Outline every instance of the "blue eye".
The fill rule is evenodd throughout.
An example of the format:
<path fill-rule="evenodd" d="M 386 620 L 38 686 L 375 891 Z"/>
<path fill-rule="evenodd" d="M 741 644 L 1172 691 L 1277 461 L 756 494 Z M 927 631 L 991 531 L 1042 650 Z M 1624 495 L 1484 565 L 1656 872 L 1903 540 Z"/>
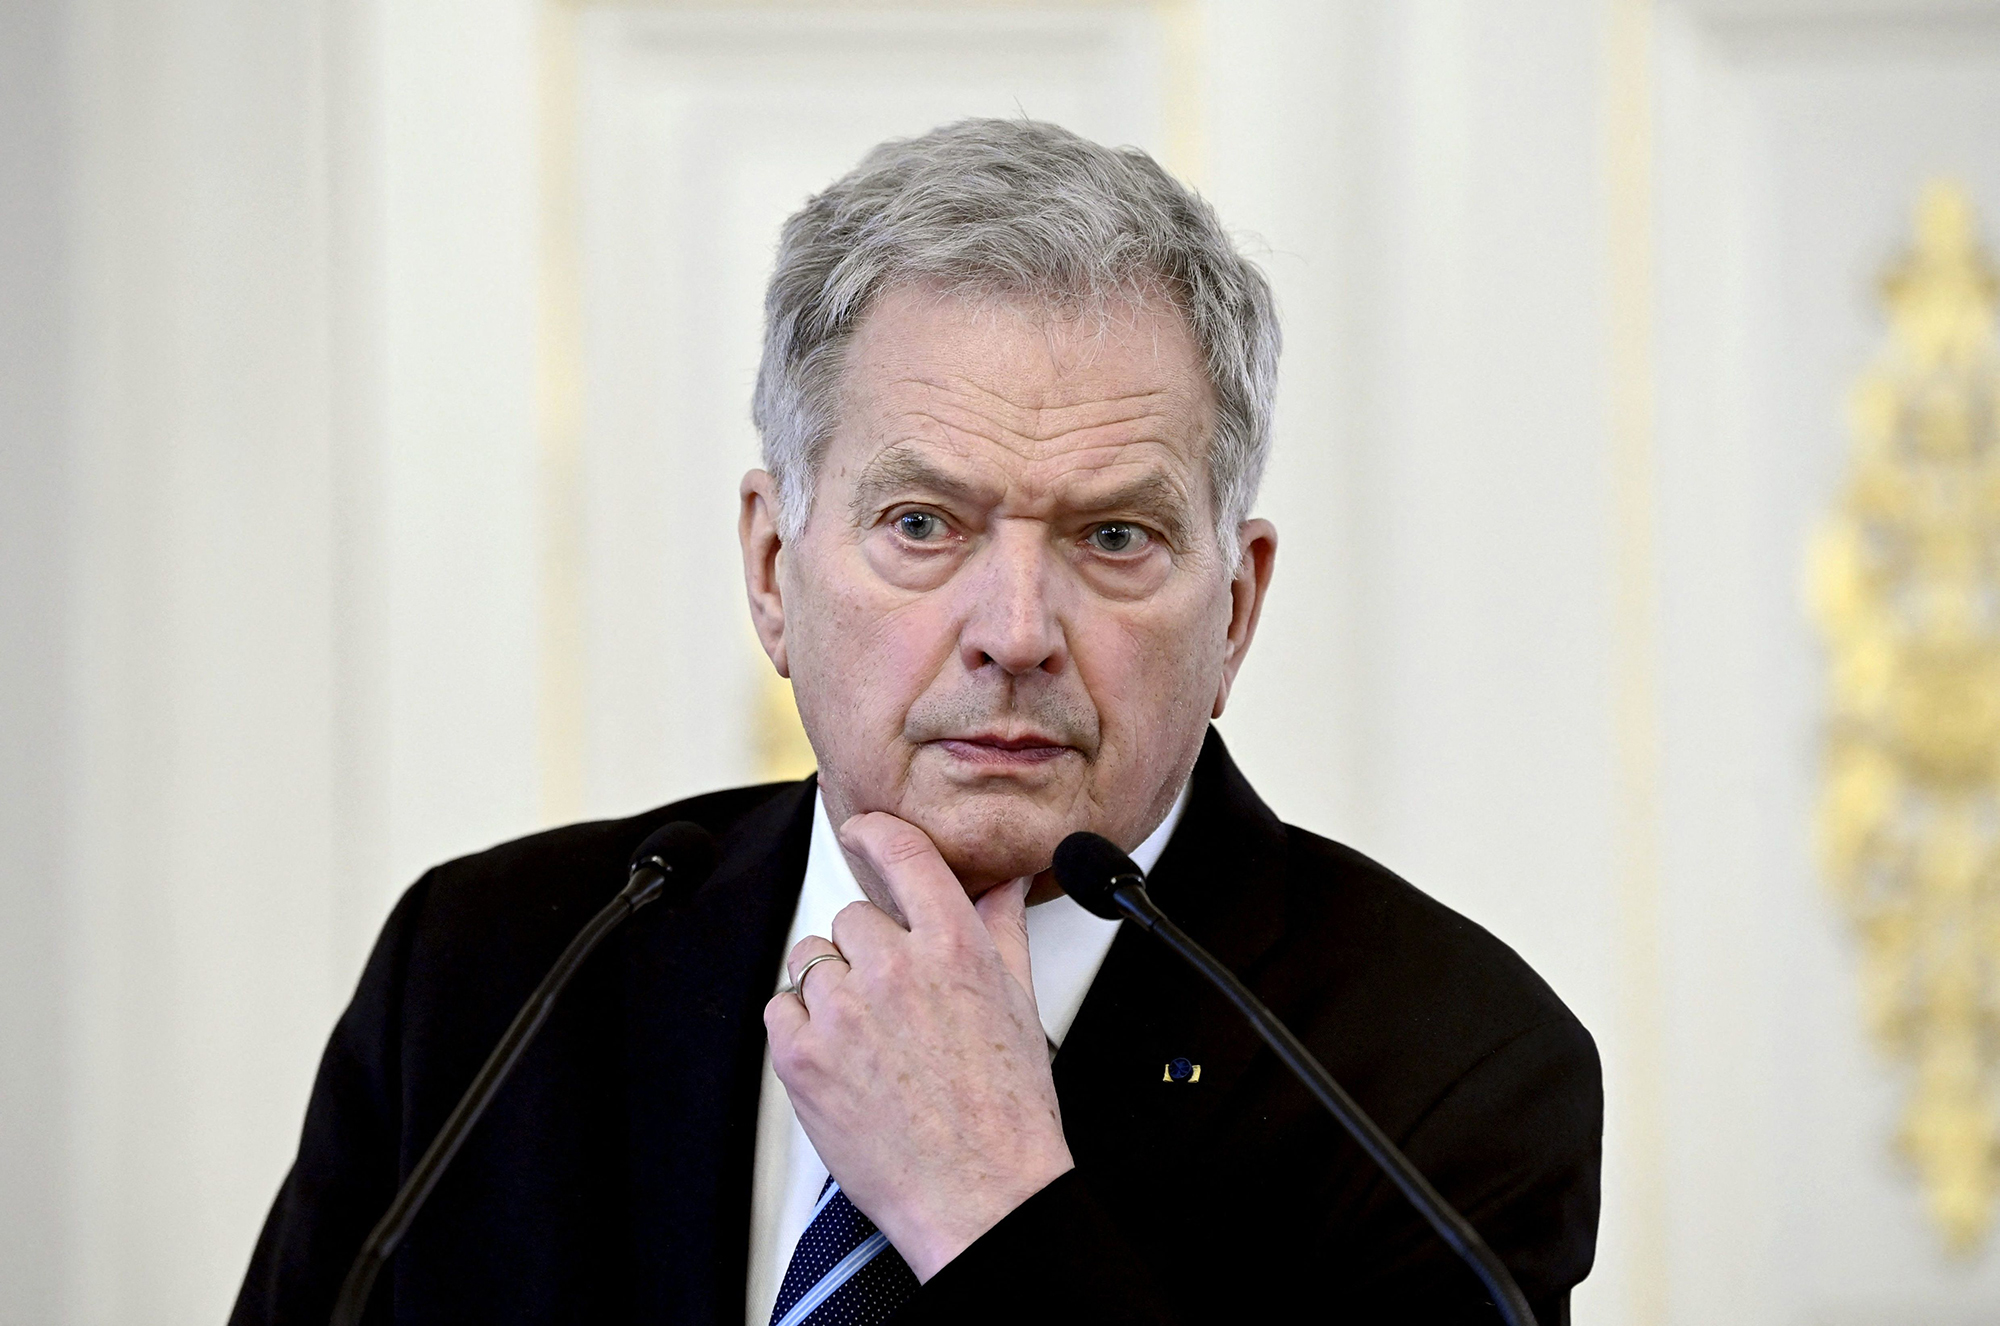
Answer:
<path fill-rule="evenodd" d="M 1099 551 L 1111 554 L 1122 554 L 1132 552 L 1144 547 L 1148 537 L 1144 530 L 1134 525 L 1117 522 L 1112 522 L 1096 526 L 1086 538 Z"/>
<path fill-rule="evenodd" d="M 895 521 L 896 527 L 903 536 L 913 541 L 929 541 L 944 531 L 943 521 L 932 512 L 914 511 L 904 514 Z"/>

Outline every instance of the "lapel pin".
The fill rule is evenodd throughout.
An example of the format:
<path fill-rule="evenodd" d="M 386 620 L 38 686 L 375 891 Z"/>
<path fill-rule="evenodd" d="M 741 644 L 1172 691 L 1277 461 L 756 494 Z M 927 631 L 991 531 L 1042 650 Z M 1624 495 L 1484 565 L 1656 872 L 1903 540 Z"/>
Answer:
<path fill-rule="evenodd" d="M 1184 1081 L 1189 1082 L 1198 1082 L 1201 1074 L 1201 1066 L 1183 1057 L 1174 1059 L 1164 1066 L 1162 1082 Z"/>

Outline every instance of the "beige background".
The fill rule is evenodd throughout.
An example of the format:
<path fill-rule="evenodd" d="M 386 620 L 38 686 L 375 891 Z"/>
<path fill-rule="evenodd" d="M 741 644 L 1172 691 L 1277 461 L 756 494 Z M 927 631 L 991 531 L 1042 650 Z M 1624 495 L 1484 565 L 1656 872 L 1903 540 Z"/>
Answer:
<path fill-rule="evenodd" d="M 392 898 L 425 864 L 576 814 L 613 814 L 757 775 L 760 663 L 743 619 L 730 535 L 734 482 L 755 450 L 746 419 L 759 287 L 778 219 L 874 140 L 967 113 L 1031 113 L 1159 151 L 1252 239 L 1280 290 L 1288 341 L 1276 454 L 1261 507 L 1283 534 L 1271 612 L 1223 729 L 1252 778 L 1286 817 L 1375 854 L 1521 949 L 1599 1036 L 1610 1094 L 1604 1245 L 1576 1319 L 1641 1324 L 1973 1323 L 2000 1315 L 2000 1257 L 1947 1263 L 1888 1144 L 1899 1087 L 1860 1038 L 1852 949 L 1807 859 L 1820 662 L 1799 601 L 1802 540 L 1841 472 L 1841 394 L 1879 335 L 1871 277 L 1903 241 L 1920 181 L 1955 173 L 2000 227 L 2000 6 L 1968 3 L 1226 0 L 1177 5 L 639 6 L 553 11 L 526 0 L 49 0 L 0 19 L 0 1323 L 218 1321 L 292 1148 L 317 1053 Z"/>

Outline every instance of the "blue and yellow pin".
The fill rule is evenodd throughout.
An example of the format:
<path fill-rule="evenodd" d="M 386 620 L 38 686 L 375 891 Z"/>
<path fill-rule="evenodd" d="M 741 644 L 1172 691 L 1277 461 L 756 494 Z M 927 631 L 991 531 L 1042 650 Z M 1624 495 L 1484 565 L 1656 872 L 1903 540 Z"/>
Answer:
<path fill-rule="evenodd" d="M 1162 1082 L 1199 1082 L 1201 1074 L 1201 1065 L 1183 1057 L 1170 1060 L 1164 1067 Z"/>

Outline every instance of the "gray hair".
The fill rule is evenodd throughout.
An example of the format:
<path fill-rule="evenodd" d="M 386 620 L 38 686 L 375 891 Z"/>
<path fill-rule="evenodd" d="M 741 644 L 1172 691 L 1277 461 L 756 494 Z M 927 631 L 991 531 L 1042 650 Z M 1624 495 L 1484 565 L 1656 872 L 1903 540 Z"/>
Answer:
<path fill-rule="evenodd" d="M 1181 309 L 1206 367 L 1218 410 L 1209 461 L 1218 538 L 1232 571 L 1241 552 L 1236 534 L 1256 495 L 1269 445 L 1281 337 L 1270 289 L 1261 271 L 1238 252 L 1210 205 L 1137 148 L 1108 149 L 1052 124 L 1027 120 L 966 119 L 915 138 L 886 142 L 786 221 L 765 303 L 765 338 L 753 405 L 765 466 L 776 480 L 780 537 L 796 539 L 811 509 L 817 470 L 833 426 L 846 344 L 872 302 L 890 287 L 908 283 L 936 285 L 948 294 L 1022 294 L 1062 307 L 1101 308 L 1109 298 L 1165 295 Z"/>

